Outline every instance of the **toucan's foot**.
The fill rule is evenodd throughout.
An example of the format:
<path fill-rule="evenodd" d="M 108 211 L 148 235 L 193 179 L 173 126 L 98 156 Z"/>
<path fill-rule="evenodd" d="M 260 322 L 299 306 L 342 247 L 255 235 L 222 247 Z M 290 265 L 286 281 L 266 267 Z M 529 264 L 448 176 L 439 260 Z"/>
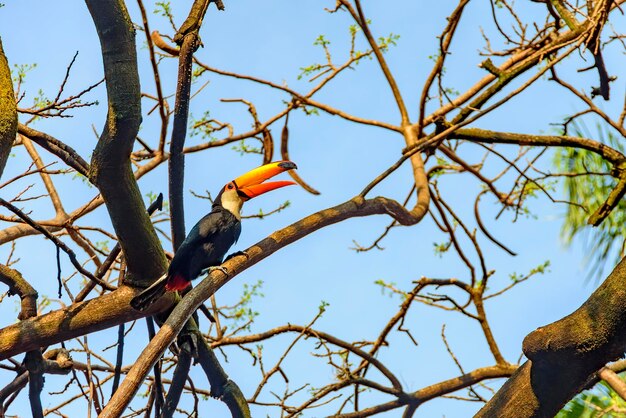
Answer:
<path fill-rule="evenodd" d="M 209 274 L 213 271 L 218 270 L 220 271 L 227 276 L 229 276 L 230 273 L 229 273 L 228 269 L 222 266 L 211 266 L 209 267 L 202 272 L 208 274 Z"/>
<path fill-rule="evenodd" d="M 244 251 L 237 251 L 233 253 L 229 255 L 228 255 L 224 261 L 225 262 L 229 260 L 234 257 L 239 256 L 243 256 L 247 258 L 245 259 L 249 259 L 249 255 Z"/>

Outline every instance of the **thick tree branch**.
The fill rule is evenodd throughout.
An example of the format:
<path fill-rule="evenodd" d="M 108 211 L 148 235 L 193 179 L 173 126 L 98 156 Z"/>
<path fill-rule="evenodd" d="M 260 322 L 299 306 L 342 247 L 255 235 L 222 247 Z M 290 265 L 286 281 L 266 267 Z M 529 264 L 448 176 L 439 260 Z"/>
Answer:
<path fill-rule="evenodd" d="M 248 404 L 241 390 L 237 384 L 231 380 L 221 366 L 213 351 L 199 332 L 197 337 L 201 338 L 198 344 L 198 360 L 210 383 L 212 395 L 225 403 L 229 409 L 233 418 L 250 418 L 250 412 Z"/>
<path fill-rule="evenodd" d="M 477 417 L 550 417 L 555 415 L 569 399 L 589 384 L 596 375 L 597 371 L 607 363 L 623 356 L 626 339 L 626 289 L 623 284 L 626 279 L 626 259 L 623 259 L 603 283 L 579 309 L 562 319 L 530 333 L 524 340 L 523 351 L 529 360 L 514 374 L 479 413 Z"/>
<path fill-rule="evenodd" d="M 130 299 L 139 292 L 126 286 L 120 286 L 117 290 L 95 299 L 84 302 L 0 329 L 0 360 L 25 352 L 35 347 L 49 345 L 95 331 L 104 329 L 165 310 L 173 302 L 174 298 L 163 298 L 144 313 L 133 310 L 129 305 Z M 269 236 L 247 251 L 250 258 L 242 262 L 242 257 L 235 257 L 224 264 L 233 276 L 225 277 L 218 271 L 203 281 L 201 290 L 191 290 L 192 298 L 185 296 L 186 303 L 176 307 L 177 316 L 171 316 L 169 321 L 176 317 L 175 325 L 188 311 L 190 316 L 196 309 L 189 306 L 197 301 L 199 305 L 234 276 L 272 254 L 281 248 L 322 228 L 352 218 L 386 213 L 404 225 L 412 225 L 422 220 L 413 216 L 409 211 L 396 201 L 381 197 L 366 200 L 359 196 L 334 207 L 313 214 Z M 162 331 L 173 338 L 176 336 L 168 322 Z"/>
<path fill-rule="evenodd" d="M 10 68 L 2 46 L 2 42 L 0 38 L 0 178 L 3 172 L 12 146 L 16 136 L 17 128 L 17 107 L 14 95 Z"/>
<path fill-rule="evenodd" d="M 28 371 L 29 393 L 29 398 L 31 410 L 31 414 L 33 418 L 43 418 L 43 409 L 40 396 L 44 385 L 44 380 L 43 376 L 44 372 L 44 360 L 40 350 L 36 349 L 28 352 L 25 357 L 24 364 Z"/>
<path fill-rule="evenodd" d="M 205 15 L 211 1 L 212 0 L 195 0 L 189 14 L 173 38 L 174 42 L 182 46 L 184 43 L 184 38 L 189 34 L 193 33 L 197 34 L 202 24 Z M 223 10 L 223 5 L 221 8 L 218 4 L 218 9 Z"/>
<path fill-rule="evenodd" d="M 105 329 L 146 316 L 130 308 L 129 302 L 131 298 L 139 292 L 125 286 L 121 286 L 117 290 L 86 302 L 76 303 L 66 308 L 58 310 L 10 325 L 0 330 L 0 361 L 41 346 L 48 346 L 96 331 Z M 159 303 L 160 308 L 164 309 L 164 303 Z M 170 299 L 170 303 L 174 300 Z"/>
<path fill-rule="evenodd" d="M 130 166 L 130 155 L 141 120 L 140 91 L 134 32 L 133 24 L 122 0 L 85 0 L 95 24 L 101 44 L 108 99 L 108 111 L 106 124 L 94 153 L 89 173 L 90 180 L 99 188 L 110 215 L 113 226 L 126 259 L 128 269 L 126 277 L 129 282 L 146 284 L 163 274 L 167 265 L 165 256 L 155 231 L 146 212 L 142 197 Z"/>
<path fill-rule="evenodd" d="M 602 367 L 598 372 L 598 377 L 605 381 L 621 398 L 626 400 L 626 382 L 620 378 L 618 374 L 609 367 Z"/>

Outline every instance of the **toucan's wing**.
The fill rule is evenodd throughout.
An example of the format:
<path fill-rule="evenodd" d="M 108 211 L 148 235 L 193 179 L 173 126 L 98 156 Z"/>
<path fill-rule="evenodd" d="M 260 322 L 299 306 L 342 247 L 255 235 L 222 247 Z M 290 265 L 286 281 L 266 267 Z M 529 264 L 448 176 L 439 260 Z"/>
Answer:
<path fill-rule="evenodd" d="M 241 228 L 239 220 L 228 211 L 220 207 L 215 207 L 212 212 L 203 217 L 191 230 L 186 238 L 177 251 L 170 266 L 170 274 L 180 274 L 188 280 L 194 280 L 202 270 L 210 266 L 218 265 L 222 260 L 228 249 L 232 246 L 239 236 Z"/>

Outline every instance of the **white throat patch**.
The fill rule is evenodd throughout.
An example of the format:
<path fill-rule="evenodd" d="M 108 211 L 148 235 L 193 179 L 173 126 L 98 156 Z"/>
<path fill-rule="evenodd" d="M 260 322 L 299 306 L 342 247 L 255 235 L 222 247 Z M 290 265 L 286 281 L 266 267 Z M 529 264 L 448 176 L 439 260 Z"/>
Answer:
<path fill-rule="evenodd" d="M 242 198 L 240 198 L 235 190 L 227 190 L 222 193 L 221 201 L 222 207 L 229 211 L 239 220 L 241 219 L 240 211 L 243 204 Z"/>

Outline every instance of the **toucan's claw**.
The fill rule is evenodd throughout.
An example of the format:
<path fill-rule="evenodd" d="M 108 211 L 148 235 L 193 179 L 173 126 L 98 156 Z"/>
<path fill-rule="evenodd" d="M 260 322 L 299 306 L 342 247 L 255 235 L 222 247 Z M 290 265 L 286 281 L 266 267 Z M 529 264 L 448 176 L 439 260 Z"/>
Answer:
<path fill-rule="evenodd" d="M 221 271 L 221 272 L 227 276 L 231 275 L 230 274 L 227 268 L 226 268 L 222 266 L 211 266 L 207 268 L 201 273 L 206 274 L 210 274 L 212 271 L 217 270 Z"/>
<path fill-rule="evenodd" d="M 224 261 L 225 262 L 231 259 L 232 258 L 239 256 L 243 256 L 247 259 L 249 259 L 249 255 L 244 251 L 237 251 L 227 256 Z"/>

